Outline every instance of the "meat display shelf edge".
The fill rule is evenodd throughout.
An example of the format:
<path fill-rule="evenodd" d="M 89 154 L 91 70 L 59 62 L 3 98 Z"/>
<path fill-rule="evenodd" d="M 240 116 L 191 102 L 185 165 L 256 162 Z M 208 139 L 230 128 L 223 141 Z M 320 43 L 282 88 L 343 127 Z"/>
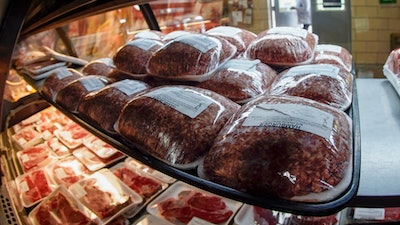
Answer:
<path fill-rule="evenodd" d="M 197 174 L 195 170 L 183 170 L 175 168 L 156 158 L 139 150 L 135 147 L 123 141 L 120 137 L 110 135 L 98 129 L 77 116 L 68 111 L 45 96 L 40 96 L 50 104 L 57 108 L 67 116 L 104 141 L 110 144 L 122 152 L 153 168 L 179 180 L 187 183 L 207 191 L 235 200 L 245 203 L 273 210 L 308 216 L 327 216 L 338 212 L 350 205 L 357 193 L 360 175 L 361 153 L 361 148 L 360 125 L 356 83 L 354 79 L 353 86 L 353 99 L 351 107 L 346 111 L 352 119 L 353 131 L 353 148 L 351 181 L 349 185 L 341 195 L 329 201 L 312 203 L 308 202 L 301 202 L 282 199 L 274 199 L 263 196 L 254 195 L 233 189 L 201 178 Z M 28 76 L 23 76 L 36 90 L 40 90 L 44 81 L 37 81 L 32 79 Z"/>

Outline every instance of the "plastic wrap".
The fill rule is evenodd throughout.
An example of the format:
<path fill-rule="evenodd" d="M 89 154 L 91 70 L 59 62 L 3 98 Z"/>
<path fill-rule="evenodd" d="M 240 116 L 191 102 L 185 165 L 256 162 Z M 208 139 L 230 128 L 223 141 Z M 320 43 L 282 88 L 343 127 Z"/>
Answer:
<path fill-rule="evenodd" d="M 78 112 L 79 116 L 85 119 L 85 120 L 93 125 L 110 133 L 115 133 L 114 126 L 123 107 L 129 100 L 138 94 L 150 88 L 147 84 L 141 81 L 125 79 L 111 84 L 97 91 L 91 93 L 83 97 L 78 107 Z"/>
<path fill-rule="evenodd" d="M 90 172 L 77 158 L 73 156 L 70 156 L 59 160 L 53 164 L 49 165 L 46 167 L 46 171 L 48 171 L 48 173 L 57 184 L 62 185 L 63 185 L 68 188 L 68 187 L 82 179 L 86 177 L 90 174 Z"/>
<path fill-rule="evenodd" d="M 162 32 L 157 30 L 143 30 L 145 31 L 141 31 L 137 33 L 136 33 L 132 39 L 132 40 L 139 39 L 149 39 L 161 41 L 164 37 L 166 35 Z"/>
<path fill-rule="evenodd" d="M 338 45 L 328 44 L 318 44 L 315 49 L 314 56 L 312 63 L 315 64 L 331 64 L 336 65 L 342 67 L 349 72 L 353 71 L 352 70 L 352 56 L 348 51 L 348 50 Z"/>
<path fill-rule="evenodd" d="M 391 51 L 386 60 L 383 66 L 383 73 L 384 75 L 389 81 L 395 89 L 398 94 L 400 95 L 400 48 Z"/>
<path fill-rule="evenodd" d="M 63 224 L 88 225 L 102 224 L 101 223 L 100 219 L 92 212 L 81 203 L 64 187 L 60 186 L 49 196 L 45 199 L 29 213 L 29 218 L 33 225 L 40 225 Z"/>
<path fill-rule="evenodd" d="M 107 169 L 103 169 L 90 175 L 86 178 L 70 186 L 69 189 L 74 196 L 82 203 L 97 215 L 105 225 L 106 224 L 126 211 L 135 207 L 142 203 L 142 199 L 138 194 L 134 192 L 120 181 Z"/>
<path fill-rule="evenodd" d="M 352 122 L 349 116 L 342 111 L 315 101 L 299 97 L 263 96 L 244 105 L 228 122 L 220 132 L 209 152 L 198 169 L 200 177 L 255 195 L 284 199 L 301 202 L 322 202 L 334 199 L 345 191 L 351 183 L 352 165 Z"/>
<path fill-rule="evenodd" d="M 109 144 L 105 142 L 99 138 L 93 135 L 92 135 L 83 140 L 83 144 L 94 153 L 99 157 L 103 159 L 107 159 L 120 152 L 118 150 Z"/>
<path fill-rule="evenodd" d="M 209 79 L 196 85 L 196 86 L 210 90 L 220 94 L 240 104 L 248 101 L 266 92 L 276 77 L 276 71 L 258 60 L 238 59 L 232 59 L 218 68 Z"/>
<path fill-rule="evenodd" d="M 301 28 L 287 27 L 275 27 L 263 32 L 259 34 L 257 39 L 250 45 L 246 51 L 245 56 L 252 59 L 258 59 L 262 62 L 268 64 L 280 66 L 292 66 L 311 62 L 313 58 L 315 47 L 318 42 L 318 36 Z"/>
<path fill-rule="evenodd" d="M 72 154 L 71 153 L 70 149 L 63 144 L 58 138 L 53 136 L 45 141 L 45 144 L 56 154 L 58 158 L 63 158 L 68 156 Z"/>
<path fill-rule="evenodd" d="M 96 155 L 95 153 L 85 146 L 82 146 L 82 147 L 75 149 L 72 153 L 75 157 L 79 159 L 89 170 L 93 172 L 103 168 L 121 159 L 126 156 L 122 153 L 120 152 L 114 153 L 111 157 L 107 158 L 102 158 Z"/>
<path fill-rule="evenodd" d="M 344 111 L 349 108 L 352 102 L 352 93 L 353 81 L 352 74 L 340 68 L 340 67 L 328 64 L 317 64 L 313 65 L 305 65 L 293 67 L 280 73 L 270 88 L 269 94 L 274 95 L 282 95 L 303 97 L 317 101 L 326 104 Z M 342 78 L 344 77 L 348 78 L 345 80 Z"/>
<path fill-rule="evenodd" d="M 213 28 L 212 28 L 205 33 L 209 35 L 221 37 L 225 39 L 235 46 L 236 46 L 237 50 L 237 55 L 240 55 L 244 53 L 247 48 L 252 42 L 256 40 L 257 36 L 256 34 L 248 30 L 231 26 L 218 26 Z"/>
<path fill-rule="evenodd" d="M 82 69 L 82 73 L 86 75 L 95 75 L 108 76 L 108 75 L 112 70 L 116 68 L 116 67 L 113 62 L 113 59 L 111 58 L 100 58 L 95 60 L 94 60 L 85 65 Z"/>
<path fill-rule="evenodd" d="M 145 76 L 147 73 L 146 68 L 149 60 L 154 53 L 158 50 L 163 47 L 163 43 L 161 41 L 150 39 L 141 38 L 139 39 L 135 39 L 125 44 L 124 46 L 120 47 L 114 55 L 113 58 L 114 63 L 117 69 L 123 71 L 123 72 L 132 74 L 132 76 L 141 77 Z"/>
<path fill-rule="evenodd" d="M 38 144 L 43 141 L 42 136 L 42 134 L 38 132 L 38 131 L 34 129 L 34 126 L 30 125 L 32 126 L 27 126 L 22 128 L 15 133 L 11 137 L 13 141 L 19 149 L 25 149 L 33 146 Z"/>
<path fill-rule="evenodd" d="M 180 36 L 168 42 L 161 48 L 153 54 L 148 63 L 147 67 L 147 71 L 150 75 L 162 77 L 170 79 L 178 79 L 196 81 L 201 81 L 205 80 L 209 77 L 210 73 L 216 70 L 220 64 L 222 64 L 232 57 L 236 52 L 236 47 L 224 39 L 200 34 L 192 34 Z"/>
<path fill-rule="evenodd" d="M 90 135 L 90 133 L 85 129 L 76 123 L 74 122 L 69 122 L 71 123 L 67 124 L 61 128 L 54 131 L 54 135 L 66 146 L 70 149 L 74 149 L 82 145 L 83 143 L 83 138 L 91 136 Z"/>
<path fill-rule="evenodd" d="M 138 147 L 142 150 L 174 166 L 184 168 L 192 168 L 196 166 L 200 157 L 204 155 L 211 145 L 216 136 L 229 117 L 239 109 L 239 105 L 228 99 L 214 92 L 199 88 L 187 86 L 178 86 L 165 86 L 152 89 L 139 96 L 136 97 L 126 104 L 116 124 L 116 130 L 125 140 Z"/>
<path fill-rule="evenodd" d="M 91 92 L 99 90 L 104 87 L 110 82 L 107 78 L 103 76 L 93 75 L 87 75 L 89 76 L 84 76 L 73 81 L 64 86 L 61 90 L 58 91 L 55 98 L 55 102 L 64 108 L 72 113 L 77 113 L 78 107 L 83 97 Z"/>
<path fill-rule="evenodd" d="M 18 158 L 24 172 L 28 172 L 45 166 L 58 160 L 56 155 L 52 152 L 46 144 L 38 144 L 40 145 L 33 146 L 17 152 L 17 158 Z"/>
<path fill-rule="evenodd" d="M 52 74 L 51 74 L 45 79 L 43 84 L 41 88 L 41 93 L 49 98 L 53 101 L 55 102 L 57 93 L 63 88 L 71 82 L 83 76 L 81 73 L 73 69 L 61 68 L 52 71 Z"/>

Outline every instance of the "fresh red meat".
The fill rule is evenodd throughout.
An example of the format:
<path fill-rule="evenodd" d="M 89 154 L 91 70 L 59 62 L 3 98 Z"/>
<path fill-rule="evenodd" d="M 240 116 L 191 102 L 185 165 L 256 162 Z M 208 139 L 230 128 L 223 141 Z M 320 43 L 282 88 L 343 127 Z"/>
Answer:
<path fill-rule="evenodd" d="M 42 198 L 48 196 L 52 191 L 50 187 L 47 179 L 46 176 L 42 170 L 39 170 L 32 172 L 31 176 Z"/>
<path fill-rule="evenodd" d="M 259 225 L 276 225 L 277 223 L 277 218 L 275 217 L 274 216 L 272 211 L 268 209 L 261 208 L 256 206 L 253 206 L 253 213 L 254 221 Z"/>
<path fill-rule="evenodd" d="M 35 185 L 29 176 L 25 176 L 23 180 L 21 181 L 19 185 L 21 186 L 23 182 L 26 182 L 26 186 L 28 190 L 24 191 L 26 192 L 21 193 L 23 198 L 28 202 L 32 202 L 31 203 L 38 201 L 41 197 L 39 191 L 36 187 Z"/>
<path fill-rule="evenodd" d="M 153 179 L 143 176 L 140 175 L 134 171 L 130 169 L 122 167 L 114 171 L 114 174 L 132 189 L 139 194 L 144 198 L 146 198 L 150 197 L 156 193 L 156 192 L 162 188 L 161 184 Z"/>
<path fill-rule="evenodd" d="M 38 167 L 38 165 L 49 157 L 49 151 L 46 147 L 45 145 L 37 145 L 39 146 L 34 146 L 25 150 L 21 151 L 20 158 L 22 162 L 24 169 L 25 173 L 26 172 L 36 167 Z"/>
<path fill-rule="evenodd" d="M 193 217 L 199 218 L 215 224 L 218 224 L 226 221 L 230 218 L 233 213 L 231 210 L 226 207 L 226 205 L 220 197 L 207 195 L 199 192 L 193 191 L 183 191 L 178 194 L 178 199 L 170 198 L 158 204 L 158 208 L 161 215 L 170 220 L 176 219 L 184 223 L 188 223 Z"/>

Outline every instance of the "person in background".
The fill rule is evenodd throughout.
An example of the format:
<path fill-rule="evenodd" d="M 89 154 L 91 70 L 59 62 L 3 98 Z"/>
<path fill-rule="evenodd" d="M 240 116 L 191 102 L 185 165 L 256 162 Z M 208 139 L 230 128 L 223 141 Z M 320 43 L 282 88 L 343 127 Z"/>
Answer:
<path fill-rule="evenodd" d="M 299 24 L 303 24 L 303 29 L 304 29 L 308 30 L 311 24 L 311 9 L 310 0 L 296 0 L 296 6 L 291 8 L 291 9 L 295 9 L 297 11 L 298 21 Z"/>

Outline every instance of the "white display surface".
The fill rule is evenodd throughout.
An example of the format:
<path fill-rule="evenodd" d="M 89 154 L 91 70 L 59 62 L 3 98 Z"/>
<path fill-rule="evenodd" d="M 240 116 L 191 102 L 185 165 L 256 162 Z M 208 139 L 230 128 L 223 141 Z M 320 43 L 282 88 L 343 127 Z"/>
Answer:
<path fill-rule="evenodd" d="M 396 205 L 400 204 L 400 188 L 399 188 L 400 174 L 400 98 L 396 91 L 387 79 L 356 79 L 360 119 L 361 145 L 361 171 L 359 187 L 356 200 L 356 203 L 366 201 L 372 201 L 371 197 L 375 197 L 376 204 L 385 204 Z"/>

